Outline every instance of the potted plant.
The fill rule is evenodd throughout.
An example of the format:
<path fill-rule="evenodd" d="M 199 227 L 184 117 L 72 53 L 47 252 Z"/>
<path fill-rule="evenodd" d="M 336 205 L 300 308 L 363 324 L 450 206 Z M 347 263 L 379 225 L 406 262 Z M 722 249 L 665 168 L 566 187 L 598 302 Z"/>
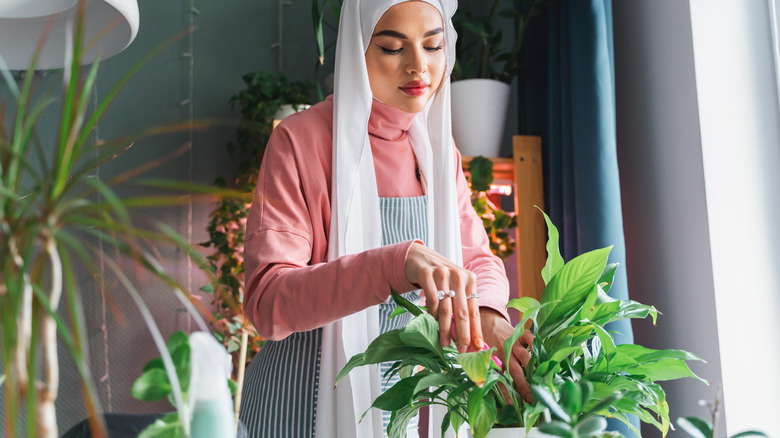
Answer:
<path fill-rule="evenodd" d="M 515 251 L 515 241 L 506 230 L 513 229 L 517 226 L 517 219 L 514 213 L 508 213 L 494 203 L 489 197 L 488 191 L 493 180 L 493 162 L 486 158 L 481 156 L 475 156 L 469 166 L 469 174 L 468 181 L 471 192 L 471 203 L 482 222 L 488 236 L 490 248 L 493 254 L 504 260 L 510 256 Z"/>
<path fill-rule="evenodd" d="M 0 323 L 2 327 L 2 380 L 5 411 L 4 436 L 17 437 L 24 428 L 28 437 L 57 437 L 56 406 L 59 379 L 58 338 L 74 362 L 80 375 L 81 393 L 94 437 L 107 436 L 87 358 L 87 337 L 81 301 L 88 285 L 99 287 L 106 277 L 117 280 L 117 288 L 133 296 L 143 313 L 149 313 L 126 271 L 145 272 L 162 280 L 187 302 L 189 294 L 177 280 L 166 274 L 153 254 L 158 245 L 176 245 L 193 258 L 196 266 L 203 266 L 203 261 L 184 239 L 162 223 L 157 230 L 135 225 L 131 208 L 182 203 L 181 196 L 161 195 L 124 199 L 118 197 L 113 186 L 128 180 L 133 171 L 107 182 L 95 176 L 94 169 L 123 152 L 137 139 L 154 131 L 120 139 L 97 142 L 92 132 L 121 88 L 145 62 L 167 45 L 160 45 L 132 67 L 106 92 L 101 100 L 93 102 L 99 63 L 84 67 L 85 44 L 82 40 L 85 0 L 79 0 L 73 34 L 71 62 L 65 66 L 63 82 L 61 95 L 35 91 L 36 82 L 43 79 L 34 73 L 38 54 L 34 55 L 20 88 L 8 74 L 4 75 L 13 101 L 0 103 L 0 279 Z M 55 138 L 47 144 L 37 135 L 42 113 L 55 103 L 62 105 Z M 194 190 L 211 195 L 225 191 L 185 184 L 146 181 L 150 186 Z M 105 258 L 105 270 L 98 265 L 101 250 L 117 255 Z M 78 277 L 94 279 L 89 285 L 77 282 Z M 91 275 L 77 275 L 80 267 Z M 160 130 L 174 131 L 176 126 Z"/>
<path fill-rule="evenodd" d="M 221 198 L 211 213 L 208 226 L 209 240 L 202 242 L 202 246 L 214 250 L 207 258 L 216 278 L 200 290 L 214 295 L 212 327 L 213 333 L 233 357 L 234 370 L 239 370 L 241 337 L 245 335 L 248 340 L 245 365 L 258 353 L 264 342 L 250 323 L 245 320 L 240 307 L 244 294 L 244 258 L 243 254 L 245 226 L 264 151 L 274 126 L 274 122 L 295 111 L 305 109 L 311 101 L 314 86 L 311 81 L 291 81 L 284 75 L 261 71 L 244 74 L 243 80 L 247 87 L 230 98 L 230 107 L 239 109 L 242 119 L 236 131 L 236 140 L 227 144 L 228 153 L 232 156 L 237 156 L 239 164 L 235 175 L 229 181 L 224 177 L 217 178 L 214 183 L 218 187 L 227 187 L 240 193 L 243 197 Z"/>
<path fill-rule="evenodd" d="M 562 437 L 602 437 L 616 435 L 606 431 L 605 417 L 615 418 L 630 425 L 626 415 L 634 414 L 642 421 L 656 427 L 665 435 L 670 426 L 669 411 L 664 392 L 658 382 L 686 377 L 698 378 L 689 368 L 686 361 L 701 359 L 683 350 L 656 350 L 633 344 L 616 345 L 605 324 L 627 318 L 650 318 L 655 322 L 658 312 L 654 307 L 629 300 L 617 300 L 608 295 L 617 265 L 606 263 L 610 247 L 585 253 L 565 263 L 559 254 L 557 230 L 545 214 L 548 227 L 547 262 L 542 273 L 546 285 L 540 301 L 527 297 L 512 300 L 507 306 L 521 311 L 522 317 L 504 347 L 506 353 L 524 331 L 526 322 L 531 322 L 534 339 L 531 350 L 531 358 L 524 372 L 535 396 L 531 403 L 524 402 L 515 389 L 511 376 L 500 368 L 492 356 L 495 348 L 460 354 L 451 346 L 443 347 L 438 343 L 438 327 L 434 318 L 394 293 L 393 298 L 402 308 L 416 315 L 406 327 L 381 334 L 364 352 L 351 358 L 340 374 L 339 379 L 358 366 L 383 362 L 394 363 L 388 374 L 401 376 L 400 380 L 374 401 L 373 407 L 393 412 L 387 433 L 391 437 L 404 436 L 405 426 L 422 406 L 445 405 L 447 413 L 441 426 L 443 431 L 452 426 L 457 431 L 466 422 L 476 437 L 485 437 L 491 429 L 502 424 L 520 426 L 513 436 L 522 436 L 534 427 L 545 434 Z"/>
<path fill-rule="evenodd" d="M 539 13 L 542 0 L 519 0 L 510 2 L 511 8 L 502 10 L 502 0 L 493 0 L 490 4 L 470 0 L 461 3 L 452 21 L 459 36 L 456 46 L 456 60 L 452 76 L 452 111 L 453 133 L 457 146 L 463 155 L 497 157 L 500 152 L 510 95 L 510 85 L 522 66 L 521 57 L 525 35 L 530 19 Z M 502 21 L 512 28 L 510 38 L 506 40 L 501 30 Z"/>

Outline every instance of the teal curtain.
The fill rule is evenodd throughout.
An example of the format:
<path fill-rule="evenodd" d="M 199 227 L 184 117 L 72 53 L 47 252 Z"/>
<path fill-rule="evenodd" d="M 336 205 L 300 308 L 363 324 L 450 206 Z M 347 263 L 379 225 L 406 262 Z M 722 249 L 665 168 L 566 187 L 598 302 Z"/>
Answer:
<path fill-rule="evenodd" d="M 611 0 L 550 0 L 545 2 L 540 15 L 532 20 L 526 42 L 525 67 L 519 78 L 520 120 L 521 133 L 542 135 L 546 210 L 560 231 L 562 253 L 566 261 L 586 251 L 614 245 L 609 261 L 621 264 L 609 295 L 626 300 L 628 295 L 625 261 L 625 252 L 616 146 L 615 99 Z M 631 324 L 623 321 L 610 326 L 618 343 L 633 343 Z M 610 425 L 628 437 L 635 434 L 616 420 Z"/>

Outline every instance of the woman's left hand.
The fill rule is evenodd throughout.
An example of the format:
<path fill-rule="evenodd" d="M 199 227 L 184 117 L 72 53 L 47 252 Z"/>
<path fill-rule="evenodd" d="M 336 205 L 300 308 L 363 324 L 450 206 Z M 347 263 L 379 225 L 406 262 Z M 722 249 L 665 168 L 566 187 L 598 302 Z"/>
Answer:
<path fill-rule="evenodd" d="M 524 370 L 530 360 L 531 354 L 529 349 L 533 342 L 533 334 L 526 329 L 522 336 L 514 343 L 508 363 L 503 363 L 504 367 L 510 374 L 518 391 L 526 402 L 532 402 L 532 395 L 530 387 L 526 379 Z M 480 308 L 482 328 L 488 346 L 497 348 L 495 355 L 501 360 L 505 362 L 504 343 L 512 334 L 515 328 L 499 313 L 491 308 Z"/>

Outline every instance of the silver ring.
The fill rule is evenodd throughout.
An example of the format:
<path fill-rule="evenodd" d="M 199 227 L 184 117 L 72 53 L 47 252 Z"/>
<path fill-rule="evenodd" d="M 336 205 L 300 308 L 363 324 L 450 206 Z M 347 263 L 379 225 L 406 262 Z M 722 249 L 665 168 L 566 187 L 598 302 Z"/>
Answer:
<path fill-rule="evenodd" d="M 457 293 L 453 290 L 450 290 L 449 293 L 449 297 L 454 297 L 456 294 Z"/>
<path fill-rule="evenodd" d="M 437 299 L 441 301 L 442 300 L 447 296 L 443 290 L 438 290 L 435 295 Z"/>
<path fill-rule="evenodd" d="M 476 298 L 477 299 L 479 298 L 479 294 L 470 294 L 467 296 L 467 300 L 470 299 Z"/>

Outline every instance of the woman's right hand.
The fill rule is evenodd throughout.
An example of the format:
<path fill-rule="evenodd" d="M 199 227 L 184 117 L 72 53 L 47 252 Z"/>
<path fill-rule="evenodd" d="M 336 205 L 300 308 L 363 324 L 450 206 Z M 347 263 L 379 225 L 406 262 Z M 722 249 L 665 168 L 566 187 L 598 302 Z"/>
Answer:
<path fill-rule="evenodd" d="M 456 265 L 437 252 L 415 241 L 410 249 L 406 259 L 405 272 L 409 281 L 420 286 L 426 298 L 426 311 L 438 320 L 440 331 L 439 335 L 442 346 L 450 345 L 450 332 L 451 324 L 455 324 L 456 341 L 459 352 L 467 352 L 470 343 L 477 349 L 482 349 L 484 339 L 481 326 L 479 302 L 476 296 L 476 275 L 472 272 Z M 437 291 L 443 291 L 446 296 L 441 301 L 437 296 Z M 454 291 L 454 296 L 449 297 L 449 291 Z"/>

